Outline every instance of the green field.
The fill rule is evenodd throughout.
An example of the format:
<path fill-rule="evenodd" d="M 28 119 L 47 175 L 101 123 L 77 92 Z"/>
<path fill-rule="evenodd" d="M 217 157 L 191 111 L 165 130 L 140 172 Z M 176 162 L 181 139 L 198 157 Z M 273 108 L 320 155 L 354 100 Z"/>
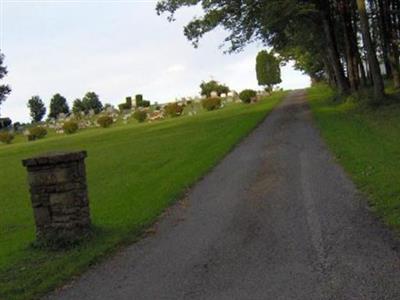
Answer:
<path fill-rule="evenodd" d="M 315 120 L 330 148 L 358 187 L 369 196 L 371 208 L 384 220 L 386 224 L 400 230 L 400 103 L 394 103 L 376 108 L 371 108 L 363 100 L 342 102 L 335 99 L 333 91 L 325 85 L 320 85 L 309 89 L 308 93 L 311 107 Z"/>
<path fill-rule="evenodd" d="M 105 129 L 88 130 L 69 136 L 54 136 L 33 142 L 27 142 L 8 145 L 0 145 L 0 206 L 0 299 L 31 299 L 39 296 L 77 274 L 120 245 L 134 241 L 147 226 L 169 205 L 183 194 L 187 188 L 208 171 L 243 137 L 249 133 L 283 97 L 285 93 L 279 92 L 256 104 L 232 104 L 220 110 L 201 114 L 194 117 L 182 117 L 151 124 L 131 124 Z M 26 170 L 22 167 L 21 160 L 41 153 L 56 150 L 83 150 L 88 150 L 87 169 L 90 201 L 95 233 L 93 238 L 76 248 L 59 252 L 46 251 L 31 247 L 34 240 L 34 225 L 26 178 Z"/>

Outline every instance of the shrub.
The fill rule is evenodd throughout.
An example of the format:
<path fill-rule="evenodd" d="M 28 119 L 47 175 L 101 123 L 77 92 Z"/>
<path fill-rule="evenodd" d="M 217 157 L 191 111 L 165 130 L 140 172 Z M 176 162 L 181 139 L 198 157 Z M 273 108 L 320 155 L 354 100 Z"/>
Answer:
<path fill-rule="evenodd" d="M 127 107 L 129 107 L 130 110 L 132 107 L 132 97 L 126 97 L 126 103 Z"/>
<path fill-rule="evenodd" d="M 211 111 L 217 109 L 221 107 L 221 99 L 216 97 L 212 98 L 209 98 L 202 100 L 202 104 L 203 108 L 207 110 L 207 111 Z"/>
<path fill-rule="evenodd" d="M 139 94 L 135 96 L 136 107 L 149 107 L 150 105 L 150 101 L 144 100 L 143 99 L 143 95 Z"/>
<path fill-rule="evenodd" d="M 182 113 L 184 108 L 183 104 L 182 106 L 177 103 L 168 103 L 164 108 L 164 110 L 167 116 L 174 117 L 180 116 Z"/>
<path fill-rule="evenodd" d="M 109 116 L 105 115 L 104 116 L 100 116 L 97 120 L 97 122 L 101 127 L 106 128 L 112 125 L 113 123 L 113 118 Z"/>
<path fill-rule="evenodd" d="M 123 104 L 119 104 L 118 107 L 121 112 L 124 112 L 122 111 L 126 110 L 130 109 L 128 104 L 126 103 L 121 103 Z"/>
<path fill-rule="evenodd" d="M 30 129 L 29 128 L 28 141 L 32 141 L 43 138 L 47 135 L 47 131 L 44 127 L 39 126 L 35 127 L 34 127 Z"/>
<path fill-rule="evenodd" d="M 14 135 L 9 132 L 5 131 L 4 132 L 0 132 L 0 142 L 6 144 L 10 144 L 13 139 L 14 139 Z"/>
<path fill-rule="evenodd" d="M 147 113 L 144 111 L 136 110 L 133 115 L 134 119 L 135 119 L 140 123 L 144 122 L 147 118 Z"/>
<path fill-rule="evenodd" d="M 130 110 L 132 107 L 132 98 L 130 97 L 126 97 L 126 99 L 125 103 L 120 104 L 118 105 L 119 109 L 121 112 L 125 110 Z"/>
<path fill-rule="evenodd" d="M 150 107 L 150 101 L 146 100 L 143 100 L 141 106 L 144 107 Z"/>
<path fill-rule="evenodd" d="M 249 89 L 245 89 L 247 90 L 243 90 L 239 95 L 239 98 L 245 103 L 250 103 L 257 95 L 256 91 Z"/>
<path fill-rule="evenodd" d="M 66 134 L 72 134 L 78 131 L 79 127 L 77 122 L 73 121 L 67 121 L 69 122 L 65 122 L 63 126 L 63 129 Z"/>
<path fill-rule="evenodd" d="M 139 94 L 135 96 L 136 107 L 141 107 L 143 102 L 143 95 Z"/>

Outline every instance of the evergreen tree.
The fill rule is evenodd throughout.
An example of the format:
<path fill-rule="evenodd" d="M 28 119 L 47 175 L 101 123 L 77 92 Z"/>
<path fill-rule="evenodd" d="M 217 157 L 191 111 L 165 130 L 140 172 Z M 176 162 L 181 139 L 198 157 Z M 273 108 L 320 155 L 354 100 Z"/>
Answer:
<path fill-rule="evenodd" d="M 69 112 L 69 107 L 66 98 L 57 93 L 52 98 L 50 102 L 50 110 L 49 117 L 52 118 L 57 118 L 59 114 L 64 113 L 64 114 L 68 114 Z"/>
<path fill-rule="evenodd" d="M 39 122 L 42 120 L 46 113 L 46 108 L 42 100 L 39 96 L 34 96 L 28 101 L 28 105 L 27 105 L 30 110 L 30 115 L 32 119 L 32 122 Z"/>
<path fill-rule="evenodd" d="M 78 99 L 74 100 L 73 104 L 72 111 L 74 114 L 78 114 L 82 112 L 85 112 L 85 107 L 81 99 Z"/>
<path fill-rule="evenodd" d="M 91 110 L 92 110 L 97 114 L 102 111 L 103 107 L 103 106 L 97 94 L 93 92 L 89 92 L 83 97 L 82 102 L 83 106 L 86 113 L 87 113 Z"/>

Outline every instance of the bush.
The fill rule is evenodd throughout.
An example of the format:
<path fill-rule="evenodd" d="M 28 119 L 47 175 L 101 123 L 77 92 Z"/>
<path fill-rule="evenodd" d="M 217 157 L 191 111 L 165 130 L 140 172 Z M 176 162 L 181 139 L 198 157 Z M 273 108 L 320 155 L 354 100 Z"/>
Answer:
<path fill-rule="evenodd" d="M 150 101 L 144 100 L 143 99 L 143 95 L 139 94 L 135 96 L 136 107 L 138 108 L 139 107 L 149 107 L 150 105 Z"/>
<path fill-rule="evenodd" d="M 144 122 L 147 118 L 147 113 L 144 111 L 136 110 L 133 115 L 134 119 L 135 119 L 140 123 Z"/>
<path fill-rule="evenodd" d="M 217 109 L 221 107 L 221 99 L 219 98 L 213 97 L 215 98 L 209 98 L 202 100 L 202 104 L 203 108 L 207 110 L 207 111 L 211 111 Z"/>
<path fill-rule="evenodd" d="M 119 104 L 118 106 L 120 111 L 123 112 L 125 110 L 130 110 L 132 107 L 132 98 L 130 97 L 126 97 L 126 99 L 125 103 Z"/>
<path fill-rule="evenodd" d="M 126 104 L 129 108 L 130 110 L 132 107 L 132 97 L 126 97 Z"/>
<path fill-rule="evenodd" d="M 136 107 L 141 107 L 143 102 L 143 95 L 139 94 L 135 96 L 135 99 Z"/>
<path fill-rule="evenodd" d="M 121 103 L 123 104 L 119 104 L 118 107 L 121 112 L 126 111 L 124 110 L 129 110 L 130 108 L 128 104 L 126 103 Z"/>
<path fill-rule="evenodd" d="M 33 141 L 35 140 L 44 138 L 47 134 L 47 130 L 43 127 L 39 126 L 35 127 L 34 127 L 30 129 L 29 128 L 28 141 Z"/>
<path fill-rule="evenodd" d="M 6 132 L 0 132 L 0 142 L 6 144 L 10 144 L 13 139 L 14 139 L 14 135 L 9 132 L 5 131 Z"/>
<path fill-rule="evenodd" d="M 69 122 L 65 122 L 63 126 L 63 129 L 66 134 L 72 134 L 77 132 L 79 128 L 78 123 L 74 121 L 67 121 Z"/>
<path fill-rule="evenodd" d="M 109 116 L 105 115 L 104 116 L 100 116 L 97 120 L 97 122 L 101 127 L 106 128 L 110 127 L 113 123 L 113 118 Z"/>
<path fill-rule="evenodd" d="M 243 90 L 239 95 L 239 98 L 245 103 L 251 103 L 251 102 L 257 95 L 256 91 L 249 89 L 245 89 L 247 90 Z"/>
<path fill-rule="evenodd" d="M 167 116 L 174 117 L 180 116 L 182 113 L 184 108 L 183 104 L 182 106 L 177 103 L 168 103 L 164 108 L 164 110 Z"/>

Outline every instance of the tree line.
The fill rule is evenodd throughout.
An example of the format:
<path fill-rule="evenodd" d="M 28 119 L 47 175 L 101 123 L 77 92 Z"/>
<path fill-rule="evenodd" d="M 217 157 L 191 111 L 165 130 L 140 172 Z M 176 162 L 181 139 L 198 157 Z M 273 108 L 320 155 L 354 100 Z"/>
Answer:
<path fill-rule="evenodd" d="M 72 110 L 70 110 L 69 106 L 65 97 L 58 93 L 53 96 L 50 101 L 49 111 L 48 118 L 56 119 L 60 114 L 69 114 L 72 112 L 75 114 L 88 114 L 91 110 L 96 114 L 100 113 L 103 109 L 103 105 L 99 98 L 97 94 L 93 92 L 89 92 L 81 99 L 76 99 L 73 103 Z M 27 106 L 30 110 L 30 114 L 31 118 L 34 123 L 42 121 L 43 118 L 46 114 L 47 110 L 43 101 L 39 96 L 33 96 L 28 102 Z"/>
<path fill-rule="evenodd" d="M 96 114 L 100 113 L 103 109 L 103 105 L 96 93 L 92 92 L 87 92 L 83 98 L 74 100 L 72 108 L 72 112 L 76 114 L 82 113 L 87 114 L 92 111 Z M 68 114 L 71 112 L 66 98 L 58 93 L 51 97 L 48 118 L 56 118 L 61 114 Z M 42 121 L 47 111 L 46 107 L 42 99 L 38 96 L 33 96 L 28 101 L 27 105 L 30 111 L 30 115 L 33 123 L 36 123 Z M 11 90 L 10 86 L 5 84 L 0 84 L 0 106 L 6 99 Z M 7 74 L 7 69 L 4 63 L 4 56 L 0 51 L 0 80 L 4 78 Z M 0 129 L 8 127 L 11 123 L 10 118 L 2 118 L 0 121 Z"/>
<path fill-rule="evenodd" d="M 297 68 L 309 75 L 313 82 L 325 79 L 343 95 L 349 94 L 365 88 L 372 88 L 375 102 L 380 103 L 385 98 L 383 81 L 385 76 L 393 81 L 395 87 L 400 88 L 399 42 L 400 38 L 400 0 L 258 0 L 236 1 L 214 0 L 162 0 L 157 3 L 157 14 L 169 13 L 168 19 L 173 22 L 175 13 L 180 7 L 201 5 L 204 11 L 203 15 L 195 18 L 185 26 L 184 33 L 196 48 L 200 39 L 207 33 L 220 26 L 227 30 L 228 35 L 223 42 L 227 47 L 226 52 L 241 51 L 246 45 L 258 40 L 269 46 L 284 60 L 294 60 Z"/>

